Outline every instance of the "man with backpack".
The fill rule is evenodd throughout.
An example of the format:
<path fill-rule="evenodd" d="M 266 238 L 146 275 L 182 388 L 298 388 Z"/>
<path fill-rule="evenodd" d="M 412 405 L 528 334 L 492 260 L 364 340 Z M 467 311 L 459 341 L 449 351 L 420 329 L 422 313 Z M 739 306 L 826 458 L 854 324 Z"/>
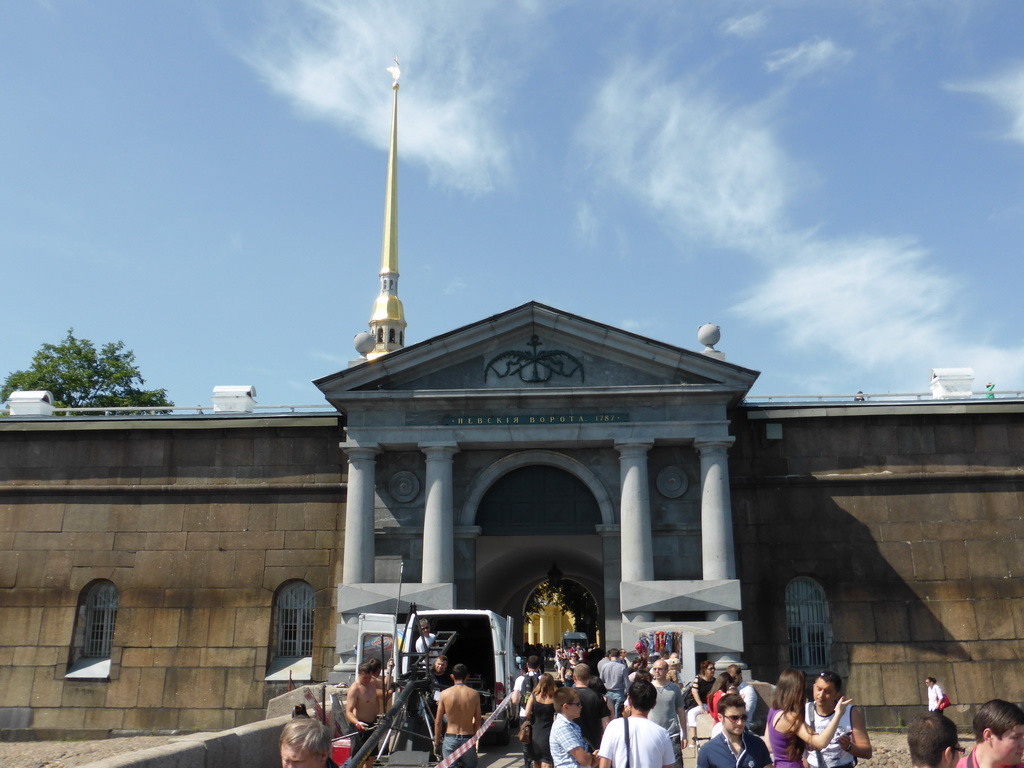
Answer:
<path fill-rule="evenodd" d="M 541 663 L 538 655 L 530 655 L 527 660 L 527 669 L 525 674 L 518 676 L 514 684 L 511 701 L 512 706 L 518 706 L 520 722 L 526 719 L 526 703 L 534 688 L 541 673 Z M 533 761 L 529 744 L 523 744 L 524 768 L 531 768 Z"/>

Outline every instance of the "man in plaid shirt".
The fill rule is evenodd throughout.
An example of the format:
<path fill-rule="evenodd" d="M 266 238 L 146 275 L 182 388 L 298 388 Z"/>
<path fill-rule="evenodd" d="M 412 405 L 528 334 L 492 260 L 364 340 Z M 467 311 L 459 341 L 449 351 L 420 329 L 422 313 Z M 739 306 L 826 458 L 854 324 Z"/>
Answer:
<path fill-rule="evenodd" d="M 587 751 L 587 745 L 579 725 L 574 722 L 580 715 L 581 707 L 579 696 L 572 687 L 558 688 L 554 695 L 555 719 L 550 733 L 549 742 L 554 768 L 578 768 L 597 765 L 597 755 Z"/>

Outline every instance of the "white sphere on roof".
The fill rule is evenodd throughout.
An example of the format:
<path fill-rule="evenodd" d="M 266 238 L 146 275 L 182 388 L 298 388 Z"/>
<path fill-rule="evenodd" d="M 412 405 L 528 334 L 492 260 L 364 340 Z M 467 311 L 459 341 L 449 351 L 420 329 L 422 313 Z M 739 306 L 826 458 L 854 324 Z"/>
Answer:
<path fill-rule="evenodd" d="M 365 356 L 375 348 L 375 340 L 373 334 L 365 331 L 355 335 L 354 340 L 354 346 L 356 350 L 361 356 Z"/>
<path fill-rule="evenodd" d="M 712 347 L 720 341 L 721 335 L 719 326 L 707 323 L 698 328 L 697 338 L 699 342 L 707 347 Z"/>

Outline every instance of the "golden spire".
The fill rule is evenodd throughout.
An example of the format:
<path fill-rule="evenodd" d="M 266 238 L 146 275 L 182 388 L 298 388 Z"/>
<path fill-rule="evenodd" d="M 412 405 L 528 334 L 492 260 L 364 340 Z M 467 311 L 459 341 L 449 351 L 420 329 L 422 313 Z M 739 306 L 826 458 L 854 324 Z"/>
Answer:
<path fill-rule="evenodd" d="M 366 355 L 369 360 L 404 347 L 404 332 L 406 325 L 403 305 L 398 296 L 398 277 L 397 184 L 397 142 L 398 96 L 400 71 L 397 56 L 394 66 L 386 69 L 393 75 L 393 104 L 383 238 L 380 275 L 380 292 L 374 304 L 369 324 L 375 343 L 374 349 Z"/>

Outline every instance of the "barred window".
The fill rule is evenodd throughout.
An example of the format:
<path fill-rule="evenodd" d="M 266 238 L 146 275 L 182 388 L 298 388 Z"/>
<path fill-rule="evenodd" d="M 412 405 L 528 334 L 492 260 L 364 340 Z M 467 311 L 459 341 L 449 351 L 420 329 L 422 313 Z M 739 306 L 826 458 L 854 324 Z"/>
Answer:
<path fill-rule="evenodd" d="M 276 611 L 276 643 L 275 656 L 292 658 L 311 656 L 313 641 L 313 625 L 315 602 L 315 592 L 307 582 L 299 581 L 287 585 L 278 592 Z"/>
<path fill-rule="evenodd" d="M 85 587 L 80 596 L 77 609 L 66 677 L 82 679 L 110 679 L 111 657 L 120 595 L 115 585 L 107 580 L 98 580 Z"/>
<path fill-rule="evenodd" d="M 794 667 L 804 669 L 818 669 L 827 668 L 830 662 L 829 655 L 831 640 L 831 630 L 827 602 L 824 590 L 815 580 L 805 577 L 800 577 L 793 580 L 787 585 L 785 593 L 790 663 Z"/>
<path fill-rule="evenodd" d="M 118 592 L 113 583 L 105 581 L 98 583 L 90 590 L 85 602 L 85 634 L 83 648 L 83 656 L 87 658 L 101 658 L 110 656 L 118 606 Z"/>

